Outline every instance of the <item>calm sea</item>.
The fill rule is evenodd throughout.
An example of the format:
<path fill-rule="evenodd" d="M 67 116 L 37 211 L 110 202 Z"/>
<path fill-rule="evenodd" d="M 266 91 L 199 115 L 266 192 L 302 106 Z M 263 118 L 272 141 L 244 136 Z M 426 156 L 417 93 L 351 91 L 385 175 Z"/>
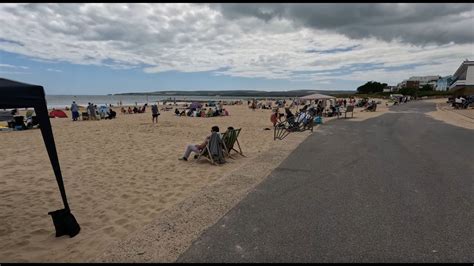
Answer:
<path fill-rule="evenodd" d="M 122 105 L 136 105 L 134 104 L 142 105 L 146 103 L 152 104 L 157 101 L 170 100 L 176 99 L 177 102 L 206 101 L 227 101 L 246 100 L 248 97 L 223 97 L 213 96 L 215 97 L 207 96 L 168 96 L 123 95 L 50 95 L 46 95 L 46 97 L 48 108 L 63 108 L 72 104 L 74 100 L 78 105 L 85 106 L 90 102 L 95 104 L 98 106 L 111 104 L 116 107 L 121 100 Z"/>

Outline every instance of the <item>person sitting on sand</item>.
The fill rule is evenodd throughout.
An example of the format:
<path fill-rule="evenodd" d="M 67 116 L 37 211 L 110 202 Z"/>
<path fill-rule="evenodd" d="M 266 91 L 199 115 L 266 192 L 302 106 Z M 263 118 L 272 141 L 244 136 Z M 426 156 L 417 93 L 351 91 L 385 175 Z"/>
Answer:
<path fill-rule="evenodd" d="M 179 110 L 177 109 L 179 108 L 175 108 L 175 115 L 179 116 L 180 114 Z"/>
<path fill-rule="evenodd" d="M 277 112 L 273 112 L 270 118 L 270 120 L 272 123 L 274 127 L 275 127 L 278 121 L 278 114 Z"/>
<path fill-rule="evenodd" d="M 207 117 L 212 117 L 213 115 L 213 113 L 212 108 L 209 108 L 207 112 Z"/>
<path fill-rule="evenodd" d="M 186 150 L 183 156 L 184 157 L 179 158 L 179 160 L 182 160 L 187 161 L 191 153 L 192 152 L 196 153 L 196 155 L 200 153 L 206 146 L 213 132 L 219 133 L 219 127 L 217 126 L 213 126 L 211 129 L 211 135 L 207 136 L 202 144 L 193 144 L 187 145 Z"/>
<path fill-rule="evenodd" d="M 133 112 L 130 106 L 128 108 L 128 113 L 130 114 L 134 113 Z"/>
<path fill-rule="evenodd" d="M 116 113 L 113 109 L 112 111 L 112 107 L 111 109 L 110 107 L 107 113 L 107 117 L 106 115 L 105 119 L 114 119 L 116 117 Z"/>

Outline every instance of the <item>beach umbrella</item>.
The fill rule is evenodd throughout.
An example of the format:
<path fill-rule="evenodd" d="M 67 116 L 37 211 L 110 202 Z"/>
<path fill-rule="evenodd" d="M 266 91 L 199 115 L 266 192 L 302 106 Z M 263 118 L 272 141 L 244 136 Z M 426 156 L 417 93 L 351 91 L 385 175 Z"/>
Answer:
<path fill-rule="evenodd" d="M 57 210 L 48 213 L 52 218 L 56 231 L 56 237 L 67 235 L 73 237 L 79 233 L 80 227 L 70 210 L 67 200 L 59 162 L 55 145 L 54 138 L 48 114 L 47 106 L 43 87 L 38 85 L 33 85 L 0 78 L 0 109 L 33 107 L 37 116 L 43 138 L 52 166 L 64 205 L 64 209 Z"/>
<path fill-rule="evenodd" d="M 98 111 L 99 111 L 100 114 L 102 112 L 107 113 L 109 108 L 106 106 L 100 106 Z"/>
<path fill-rule="evenodd" d="M 198 102 L 193 102 L 192 104 L 191 102 L 190 108 L 193 109 L 201 108 L 202 106 L 203 105 Z"/>

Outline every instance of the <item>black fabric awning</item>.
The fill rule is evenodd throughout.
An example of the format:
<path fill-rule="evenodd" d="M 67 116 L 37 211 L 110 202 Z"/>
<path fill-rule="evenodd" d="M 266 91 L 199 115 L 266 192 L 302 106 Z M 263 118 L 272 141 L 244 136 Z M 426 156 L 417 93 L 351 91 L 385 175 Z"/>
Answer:
<path fill-rule="evenodd" d="M 62 176 L 59 162 L 55 145 L 54 138 L 49 118 L 48 113 L 44 90 L 42 86 L 23 83 L 6 79 L 0 78 L 0 109 L 15 108 L 26 108 L 30 107 L 34 108 L 40 127 L 43 138 L 56 178 L 58 184 L 65 209 L 51 213 L 56 230 L 56 236 L 67 234 L 72 237 L 79 233 L 80 228 L 70 211 L 66 195 Z"/>
<path fill-rule="evenodd" d="M 38 85 L 33 85 L 0 78 L 0 108 L 12 108 L 33 107 L 45 103 L 45 96 L 43 87 Z"/>

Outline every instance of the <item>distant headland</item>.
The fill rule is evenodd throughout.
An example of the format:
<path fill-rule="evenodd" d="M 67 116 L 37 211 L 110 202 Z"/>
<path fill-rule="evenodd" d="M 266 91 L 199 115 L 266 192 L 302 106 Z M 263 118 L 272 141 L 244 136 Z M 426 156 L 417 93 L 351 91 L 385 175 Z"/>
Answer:
<path fill-rule="evenodd" d="M 237 97 L 299 97 L 315 93 L 319 93 L 329 95 L 352 94 L 356 92 L 354 91 L 328 90 L 300 90 L 278 91 L 269 91 L 247 90 L 230 90 L 214 91 L 205 90 L 201 91 L 167 91 L 145 92 L 123 93 L 118 93 L 113 95 L 133 95 L 166 96 L 208 96 Z"/>

